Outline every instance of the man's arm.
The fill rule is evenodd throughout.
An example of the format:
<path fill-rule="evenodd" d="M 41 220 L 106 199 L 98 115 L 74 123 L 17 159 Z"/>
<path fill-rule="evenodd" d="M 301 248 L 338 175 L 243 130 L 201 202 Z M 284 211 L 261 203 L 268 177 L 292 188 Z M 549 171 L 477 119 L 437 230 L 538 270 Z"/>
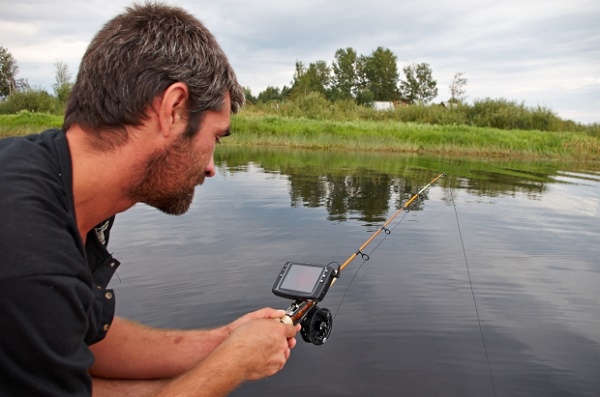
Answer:
<path fill-rule="evenodd" d="M 149 327 L 121 318 L 115 318 L 109 332 L 104 340 L 90 347 L 96 360 L 89 372 L 95 377 L 117 379 L 151 379 L 176 377 L 189 371 L 201 362 L 207 373 L 208 364 L 217 362 L 222 369 L 226 368 L 220 361 L 231 361 L 233 356 L 238 356 L 231 351 L 221 352 L 215 356 L 222 358 L 206 360 L 217 347 L 230 339 L 239 343 L 238 347 L 252 350 L 249 354 L 256 357 L 260 352 L 255 351 L 260 347 L 267 352 L 284 343 L 285 347 L 283 364 L 289 355 L 289 351 L 295 344 L 294 334 L 298 331 L 293 326 L 282 327 L 279 321 L 272 320 L 283 317 L 283 311 L 266 308 L 246 315 L 226 326 L 210 330 L 162 330 Z M 264 371 L 263 367 L 271 365 L 264 362 L 257 365 L 257 371 Z M 248 379 L 262 377 L 253 375 L 243 376 Z M 241 360 L 239 364 L 243 364 L 246 360 Z"/>
<path fill-rule="evenodd" d="M 207 330 L 167 330 L 153 328 L 116 316 L 104 340 L 89 347 L 95 356 L 95 362 L 90 370 L 91 376 L 112 379 L 141 379 L 170 378 L 181 374 L 189 370 L 205 357 L 228 336 L 230 331 L 225 327 Z"/>

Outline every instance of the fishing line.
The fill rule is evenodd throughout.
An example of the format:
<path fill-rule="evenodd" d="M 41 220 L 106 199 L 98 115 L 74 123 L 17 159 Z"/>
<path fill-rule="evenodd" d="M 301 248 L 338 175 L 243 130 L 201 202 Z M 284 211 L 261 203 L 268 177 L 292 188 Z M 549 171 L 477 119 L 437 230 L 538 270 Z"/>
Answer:
<path fill-rule="evenodd" d="M 468 277 L 469 284 L 475 309 L 480 333 L 484 349 L 486 359 L 491 381 L 494 396 L 497 396 L 496 388 L 493 374 L 489 357 L 488 352 L 487 346 L 481 322 L 477 304 L 472 281 L 467 255 L 461 230 L 458 213 L 456 205 L 454 198 L 452 189 L 449 189 L 450 193 L 450 197 L 454 208 L 456 219 L 458 232 L 460 239 L 463 254 Z"/>
<path fill-rule="evenodd" d="M 394 226 L 393 228 L 389 229 L 384 228 L 385 235 L 371 251 L 368 255 L 363 254 L 363 260 L 357 269 L 349 283 L 346 288 L 344 292 L 340 302 L 333 316 L 335 318 L 342 305 L 349 290 L 353 282 L 362 268 L 365 263 L 370 259 L 370 257 L 375 251 L 391 233 L 401 223 L 408 213 L 406 210 L 403 215 L 399 220 Z"/>

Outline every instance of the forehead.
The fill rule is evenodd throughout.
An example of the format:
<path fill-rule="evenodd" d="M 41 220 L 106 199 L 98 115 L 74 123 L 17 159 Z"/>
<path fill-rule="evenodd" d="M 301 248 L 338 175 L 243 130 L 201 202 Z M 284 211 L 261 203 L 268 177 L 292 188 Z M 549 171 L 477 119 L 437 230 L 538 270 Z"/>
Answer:
<path fill-rule="evenodd" d="M 210 110 L 205 113 L 203 122 L 200 124 L 211 128 L 222 129 L 228 129 L 229 127 L 231 111 L 231 101 L 228 92 L 223 99 L 222 105 L 220 110 L 216 111 Z"/>

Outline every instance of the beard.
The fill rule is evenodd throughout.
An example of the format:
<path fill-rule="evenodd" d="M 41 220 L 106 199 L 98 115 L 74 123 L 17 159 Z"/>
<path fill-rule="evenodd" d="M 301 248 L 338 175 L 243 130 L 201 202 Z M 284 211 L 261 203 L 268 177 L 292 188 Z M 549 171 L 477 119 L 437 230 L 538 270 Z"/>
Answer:
<path fill-rule="evenodd" d="M 164 213 L 172 215 L 181 215 L 188 211 L 194 198 L 195 187 L 204 182 L 204 170 L 198 165 L 203 163 L 194 158 L 191 139 L 181 136 L 169 149 L 159 152 L 155 152 L 146 163 L 139 182 L 130 189 L 127 195 L 129 199 L 135 202 L 141 202 L 156 208 Z"/>

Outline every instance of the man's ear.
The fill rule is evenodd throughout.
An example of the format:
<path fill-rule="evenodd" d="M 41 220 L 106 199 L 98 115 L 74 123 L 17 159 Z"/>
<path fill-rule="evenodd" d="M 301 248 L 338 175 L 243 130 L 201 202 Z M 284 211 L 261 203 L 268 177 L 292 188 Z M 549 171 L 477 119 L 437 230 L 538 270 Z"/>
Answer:
<path fill-rule="evenodd" d="M 158 116 L 159 114 L 159 123 L 162 135 L 166 138 L 174 134 L 178 134 L 185 128 L 186 122 L 185 118 L 187 111 L 187 103 L 189 96 L 189 92 L 186 84 L 178 82 L 169 86 L 165 91 L 159 103 Z"/>

